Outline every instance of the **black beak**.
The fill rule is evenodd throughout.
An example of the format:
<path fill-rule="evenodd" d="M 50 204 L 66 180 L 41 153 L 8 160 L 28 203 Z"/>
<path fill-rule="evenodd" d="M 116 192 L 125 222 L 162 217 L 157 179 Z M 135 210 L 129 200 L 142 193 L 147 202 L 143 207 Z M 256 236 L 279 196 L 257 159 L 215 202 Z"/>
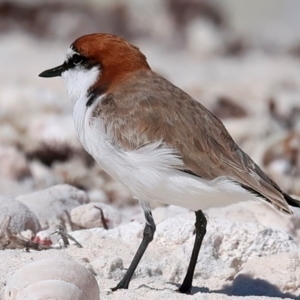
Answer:
<path fill-rule="evenodd" d="M 64 66 L 65 65 L 60 65 L 60 66 L 50 69 L 46 70 L 38 75 L 40 76 L 38 77 L 43 77 L 47 78 L 61 76 L 62 72 L 64 72 L 66 70 Z"/>

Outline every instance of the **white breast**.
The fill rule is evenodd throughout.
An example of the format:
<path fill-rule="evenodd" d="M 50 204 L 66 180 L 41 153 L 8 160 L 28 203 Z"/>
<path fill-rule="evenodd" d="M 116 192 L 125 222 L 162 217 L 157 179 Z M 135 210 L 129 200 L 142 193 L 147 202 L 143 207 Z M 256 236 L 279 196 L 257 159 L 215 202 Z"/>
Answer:
<path fill-rule="evenodd" d="M 228 179 L 220 177 L 212 181 L 208 181 L 203 179 L 181 171 L 175 168 L 182 166 L 182 162 L 171 148 L 161 147 L 161 142 L 154 143 L 133 151 L 127 151 L 117 147 L 112 143 L 112 139 L 105 133 L 103 121 L 99 118 L 91 122 L 93 108 L 103 99 L 99 98 L 93 105 L 87 108 L 84 101 L 77 101 L 74 110 L 74 119 L 79 138 L 85 148 L 94 158 L 103 170 L 104 170 L 114 178 L 126 185 L 135 197 L 142 201 L 150 202 L 154 201 L 181 206 L 194 210 L 205 209 L 210 207 L 225 206 L 232 203 L 249 200 L 255 200 L 254 196 L 243 189 L 240 186 Z"/>

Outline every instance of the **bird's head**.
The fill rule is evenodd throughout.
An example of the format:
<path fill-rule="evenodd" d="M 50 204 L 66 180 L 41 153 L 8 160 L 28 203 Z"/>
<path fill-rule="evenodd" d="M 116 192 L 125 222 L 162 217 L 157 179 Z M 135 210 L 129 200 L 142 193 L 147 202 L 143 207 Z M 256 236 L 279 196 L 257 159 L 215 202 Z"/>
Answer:
<path fill-rule="evenodd" d="M 64 63 L 57 67 L 42 72 L 39 76 L 45 78 L 60 76 L 64 79 L 69 96 L 75 102 L 81 97 L 87 96 L 90 93 L 96 92 L 100 95 L 113 90 L 116 85 L 132 72 L 142 69 L 150 69 L 146 59 L 145 55 L 141 53 L 139 49 L 129 43 L 124 39 L 115 35 L 98 33 L 83 36 L 77 39 L 68 49 Z"/>

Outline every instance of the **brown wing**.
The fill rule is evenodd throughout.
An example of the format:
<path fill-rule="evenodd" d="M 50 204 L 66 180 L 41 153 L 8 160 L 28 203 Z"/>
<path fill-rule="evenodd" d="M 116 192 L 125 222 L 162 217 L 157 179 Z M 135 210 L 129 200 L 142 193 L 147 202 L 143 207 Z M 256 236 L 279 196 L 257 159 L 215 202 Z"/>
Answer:
<path fill-rule="evenodd" d="M 228 133 L 221 121 L 198 102 L 193 99 L 187 94 L 166 80 L 150 70 L 141 70 L 134 74 L 116 90 L 112 91 L 98 106 L 94 113 L 94 117 L 101 116 L 105 121 L 108 130 L 112 132 L 116 143 L 127 150 L 137 149 L 145 144 L 161 140 L 167 145 L 176 149 L 181 156 L 185 166 L 184 170 L 207 180 L 212 180 L 220 176 L 224 176 L 259 194 L 265 198 L 277 208 L 286 212 L 291 213 L 279 187 L 252 161 L 250 157 L 239 148 Z"/>

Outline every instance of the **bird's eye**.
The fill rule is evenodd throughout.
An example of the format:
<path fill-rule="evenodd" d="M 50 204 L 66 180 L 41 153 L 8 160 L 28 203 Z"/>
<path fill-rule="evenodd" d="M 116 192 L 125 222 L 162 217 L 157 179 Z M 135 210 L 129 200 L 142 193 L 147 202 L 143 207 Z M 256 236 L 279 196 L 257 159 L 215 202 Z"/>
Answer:
<path fill-rule="evenodd" d="M 74 65 L 78 65 L 82 63 L 85 59 L 85 57 L 77 54 L 74 54 L 72 58 L 72 61 Z"/>

